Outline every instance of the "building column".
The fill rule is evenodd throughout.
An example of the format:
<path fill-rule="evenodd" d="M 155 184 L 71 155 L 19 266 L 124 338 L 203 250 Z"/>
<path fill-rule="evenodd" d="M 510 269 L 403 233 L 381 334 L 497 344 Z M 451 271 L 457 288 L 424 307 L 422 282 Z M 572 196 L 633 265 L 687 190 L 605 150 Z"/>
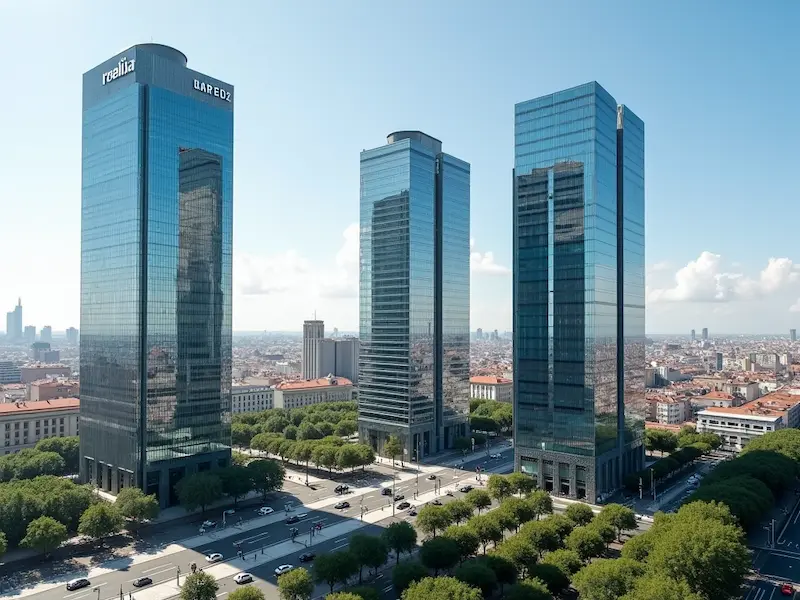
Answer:
<path fill-rule="evenodd" d="M 576 464 L 572 463 L 569 463 L 569 473 L 570 491 L 569 498 L 577 498 L 577 471 Z"/>

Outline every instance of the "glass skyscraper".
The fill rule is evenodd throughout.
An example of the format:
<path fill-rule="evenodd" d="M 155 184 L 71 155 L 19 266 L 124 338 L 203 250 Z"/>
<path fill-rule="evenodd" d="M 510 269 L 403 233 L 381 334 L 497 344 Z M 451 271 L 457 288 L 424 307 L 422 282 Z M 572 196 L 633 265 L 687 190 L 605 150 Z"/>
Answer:
<path fill-rule="evenodd" d="M 130 48 L 83 74 L 82 214 L 80 379 L 81 383 L 80 443 L 82 480 L 114 493 L 130 485 L 158 495 L 162 507 L 176 503 L 174 484 L 187 474 L 229 465 L 231 436 L 231 279 L 233 143 L 233 86 L 187 68 L 187 57 L 173 48 L 156 44 L 141 44 Z"/>
<path fill-rule="evenodd" d="M 442 152 L 442 142 L 416 130 L 390 133 L 385 146 L 361 152 L 360 231 L 360 296 L 359 437 L 380 452 L 389 435 L 395 435 L 402 441 L 406 460 L 452 447 L 455 439 L 466 435 L 469 403 L 469 248 L 470 164 Z"/>
<path fill-rule="evenodd" d="M 629 108 L 618 104 L 597 82 L 593 82 L 515 105 L 515 162 L 513 182 L 514 304 L 514 400 L 515 457 L 517 470 L 530 474 L 540 487 L 555 493 L 594 501 L 621 485 L 626 475 L 642 468 L 644 457 L 645 386 L 644 209 L 644 124 Z"/>

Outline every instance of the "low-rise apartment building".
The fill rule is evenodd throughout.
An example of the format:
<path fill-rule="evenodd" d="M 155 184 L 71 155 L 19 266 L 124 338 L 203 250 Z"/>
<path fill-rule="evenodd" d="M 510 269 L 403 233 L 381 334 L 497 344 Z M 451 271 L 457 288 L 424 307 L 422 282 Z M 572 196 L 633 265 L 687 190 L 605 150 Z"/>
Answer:
<path fill-rule="evenodd" d="M 33 402 L 63 398 L 70 398 L 79 397 L 80 389 L 78 381 L 65 380 L 61 381 L 57 380 L 43 380 L 33 382 L 26 385 L 26 393 L 27 399 Z"/>
<path fill-rule="evenodd" d="M 723 450 L 740 451 L 751 439 L 772 431 L 787 428 L 797 428 L 800 424 L 800 389 L 784 392 L 778 391 L 759 399 L 741 406 L 711 407 L 697 413 L 697 433 L 709 432 L 719 435 L 723 441 Z"/>
<path fill-rule="evenodd" d="M 470 378 L 470 397 L 476 399 L 494 400 L 504 402 L 511 402 L 513 394 L 513 380 L 494 376 L 474 376 Z"/>
<path fill-rule="evenodd" d="M 14 453 L 24 448 L 34 447 L 39 440 L 52 437 L 78 436 L 79 398 L 61 398 L 36 402 L 20 402 L 0 404 L 0 431 L 3 435 L 3 445 L 2 450 L 4 454 Z"/>
<path fill-rule="evenodd" d="M 71 374 L 71 369 L 65 365 L 57 364 L 36 364 L 23 366 L 19 368 L 20 378 L 20 383 L 31 383 L 38 380 L 49 379 L 56 377 L 69 377 Z"/>
<path fill-rule="evenodd" d="M 661 397 L 656 400 L 656 422 L 668 425 L 676 425 L 681 424 L 692 419 L 692 410 L 690 401 L 684 397 L 679 398 Z"/>
<path fill-rule="evenodd" d="M 350 401 L 354 399 L 354 388 L 352 383 L 348 378 L 329 376 L 321 378 L 301 381 L 289 381 L 276 385 L 274 391 L 274 407 L 289 409 L 302 407 L 325 402 L 331 402 Z"/>
<path fill-rule="evenodd" d="M 246 382 L 237 382 L 232 385 L 232 414 L 251 412 L 260 412 L 274 407 L 274 390 L 271 385 L 257 384 Z"/>

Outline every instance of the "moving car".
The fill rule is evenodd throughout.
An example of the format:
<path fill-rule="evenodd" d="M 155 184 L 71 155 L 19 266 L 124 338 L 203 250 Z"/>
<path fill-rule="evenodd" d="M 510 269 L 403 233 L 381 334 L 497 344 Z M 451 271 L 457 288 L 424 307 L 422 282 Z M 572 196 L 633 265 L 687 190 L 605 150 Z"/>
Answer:
<path fill-rule="evenodd" d="M 435 499 L 429 503 L 436 506 L 442 506 L 442 502 L 440 500 L 436 499 Z"/>
<path fill-rule="evenodd" d="M 465 485 L 458 490 L 461 491 L 459 492 L 466 493 L 470 492 L 473 488 L 473 486 L 469 485 Z"/>
<path fill-rule="evenodd" d="M 135 587 L 142 587 L 153 584 L 153 580 L 150 577 L 145 576 L 135 579 L 131 584 Z"/>
<path fill-rule="evenodd" d="M 416 508 L 412 506 L 408 511 L 407 515 L 408 514 L 410 516 L 417 516 L 418 513 L 417 512 Z"/>
<path fill-rule="evenodd" d="M 223 514 L 229 516 L 235 514 L 235 510 L 233 509 L 226 509 Z"/>
<path fill-rule="evenodd" d="M 394 497 L 394 501 L 397 502 L 404 500 L 404 495 L 402 494 L 396 494 Z"/>
<path fill-rule="evenodd" d="M 397 509 L 402 510 L 404 510 L 410 507 L 411 506 L 409 502 L 405 501 L 402 502 L 401 502 L 397 505 Z"/>
<path fill-rule="evenodd" d="M 290 571 L 294 568 L 293 565 L 289 564 L 284 564 L 286 565 L 281 565 L 274 570 L 275 575 L 278 576 L 286 573 Z"/>
<path fill-rule="evenodd" d="M 307 517 L 308 517 L 308 513 L 301 513 L 297 514 L 297 516 L 298 519 L 303 519 Z"/>
<path fill-rule="evenodd" d="M 253 581 L 253 577 L 250 573 L 246 572 L 241 572 L 234 576 L 233 579 L 235 583 L 240 584 L 248 583 Z"/>
<path fill-rule="evenodd" d="M 381 492 L 381 495 L 385 496 L 389 496 L 392 495 L 392 491 L 391 488 L 383 488 Z"/>
<path fill-rule="evenodd" d="M 344 493 L 348 491 L 349 491 L 349 486 L 347 485 L 342 484 L 335 487 L 334 491 L 337 493 Z"/>
<path fill-rule="evenodd" d="M 216 526 L 216 522 L 212 520 L 207 520 L 202 523 L 202 527 L 205 528 L 211 528 Z"/>
<path fill-rule="evenodd" d="M 275 510 L 270 507 L 265 507 L 267 506 L 259 508 L 258 510 L 258 514 L 262 516 L 268 515 L 273 513 L 274 511 Z"/>
<path fill-rule="evenodd" d="M 293 515 L 285 519 L 285 523 L 288 524 L 292 524 L 297 523 L 300 519 L 301 518 L 297 515 Z"/>
<path fill-rule="evenodd" d="M 490 458 L 495 459 L 500 459 L 501 457 L 502 456 L 498 453 L 494 453 L 490 455 Z"/>
<path fill-rule="evenodd" d="M 430 474 L 427 478 L 429 480 L 434 480 L 438 477 L 434 474 Z"/>
<path fill-rule="evenodd" d="M 91 585 L 89 580 L 86 578 L 77 578 L 71 580 L 67 582 L 66 587 L 67 590 L 70 591 L 76 590 Z"/>
<path fill-rule="evenodd" d="M 212 563 L 221 561 L 223 559 L 223 555 L 220 553 L 209 553 L 205 558 L 207 562 Z"/>
<path fill-rule="evenodd" d="M 346 501 L 345 501 L 335 504 L 334 507 L 336 509 L 345 509 L 350 507 L 350 503 Z"/>
<path fill-rule="evenodd" d="M 785 596 L 790 596 L 794 594 L 794 589 L 792 585 L 787 583 L 783 583 L 781 587 L 781 594 Z"/>
<path fill-rule="evenodd" d="M 315 553 L 308 552 L 302 554 L 298 556 L 299 561 L 304 563 L 307 562 L 313 561 L 315 557 Z"/>

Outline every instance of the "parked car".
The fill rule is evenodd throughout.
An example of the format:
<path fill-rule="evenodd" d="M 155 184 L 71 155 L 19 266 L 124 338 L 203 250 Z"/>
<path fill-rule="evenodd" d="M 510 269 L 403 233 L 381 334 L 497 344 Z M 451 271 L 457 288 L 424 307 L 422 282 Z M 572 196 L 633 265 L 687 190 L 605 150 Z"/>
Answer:
<path fill-rule="evenodd" d="M 335 510 L 336 509 L 345 509 L 350 507 L 350 503 L 346 501 L 342 501 L 334 505 Z"/>
<path fill-rule="evenodd" d="M 231 515 L 235 514 L 235 510 L 233 509 L 226 509 L 223 514 L 227 516 L 231 516 Z"/>
<path fill-rule="evenodd" d="M 145 576 L 135 579 L 131 584 L 135 587 L 142 587 L 153 584 L 153 580 L 150 577 Z"/>
<path fill-rule="evenodd" d="M 275 575 L 278 576 L 286 573 L 290 571 L 294 568 L 293 565 L 289 564 L 284 564 L 286 565 L 281 565 L 274 570 Z"/>
<path fill-rule="evenodd" d="M 258 514 L 262 516 L 268 515 L 273 513 L 274 511 L 275 510 L 270 507 L 265 506 L 258 509 Z"/>
<path fill-rule="evenodd" d="M 240 584 L 248 583 L 253 581 L 253 575 L 247 572 L 243 572 L 235 575 L 233 579 L 234 579 L 235 583 Z"/>
<path fill-rule="evenodd" d="M 66 587 L 67 590 L 70 591 L 76 590 L 91 585 L 90 581 L 86 578 L 77 578 L 71 580 L 67 582 Z"/>
<path fill-rule="evenodd" d="M 427 478 L 429 480 L 434 480 L 438 477 L 434 474 L 430 474 Z"/>
<path fill-rule="evenodd" d="M 459 491 L 463 493 L 467 493 L 471 491 L 473 488 L 473 486 L 469 485 L 465 485 L 460 488 Z"/>
<path fill-rule="evenodd" d="M 220 553 L 209 553 L 205 558 L 207 562 L 212 563 L 218 562 L 222 560 L 224 556 Z"/>
<path fill-rule="evenodd" d="M 495 459 L 500 459 L 501 457 L 502 456 L 498 453 L 494 453 L 490 455 L 490 458 Z"/>
<path fill-rule="evenodd" d="M 348 492 L 349 490 L 349 486 L 347 485 L 342 484 L 335 487 L 334 491 L 339 494 Z"/>
<path fill-rule="evenodd" d="M 381 492 L 381 495 L 385 496 L 389 496 L 392 495 L 392 489 L 390 488 L 383 488 Z"/>
<path fill-rule="evenodd" d="M 211 528 L 216 526 L 216 522 L 212 520 L 207 520 L 202 523 L 202 527 L 205 528 Z"/>
<path fill-rule="evenodd" d="M 292 524 L 296 523 L 300 520 L 299 516 L 295 515 L 293 515 L 286 518 L 285 521 L 286 524 Z"/>
<path fill-rule="evenodd" d="M 410 516 L 417 516 L 418 513 L 417 512 L 416 508 L 412 506 L 408 511 L 407 514 Z"/>
<path fill-rule="evenodd" d="M 405 501 L 404 502 L 400 502 L 397 506 L 397 509 L 402 510 L 404 510 L 410 507 L 411 506 L 409 502 Z"/>
<path fill-rule="evenodd" d="M 404 500 L 404 495 L 402 494 L 396 494 L 394 497 L 394 501 L 397 502 Z"/>
<path fill-rule="evenodd" d="M 784 583 L 781 587 L 781 594 L 785 596 L 790 596 L 794 594 L 794 589 L 792 585 L 787 583 Z"/>
<path fill-rule="evenodd" d="M 440 500 L 436 499 L 435 499 L 429 503 L 436 506 L 442 506 L 442 502 Z"/>
<path fill-rule="evenodd" d="M 313 561 L 315 557 L 315 553 L 308 552 L 300 555 L 299 554 L 298 560 L 303 563 Z"/>

